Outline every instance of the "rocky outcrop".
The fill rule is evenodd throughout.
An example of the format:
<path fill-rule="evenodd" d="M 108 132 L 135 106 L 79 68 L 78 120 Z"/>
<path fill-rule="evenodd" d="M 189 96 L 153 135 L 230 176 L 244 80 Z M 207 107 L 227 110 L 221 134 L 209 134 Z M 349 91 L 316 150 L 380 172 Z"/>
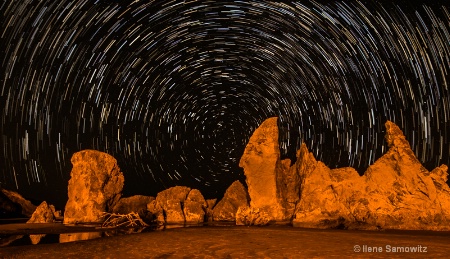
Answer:
<path fill-rule="evenodd" d="M 207 204 L 202 194 L 197 190 L 182 186 L 176 186 L 165 190 L 157 194 L 156 199 L 148 204 L 147 205 L 147 210 L 154 215 L 156 221 L 162 224 L 174 224 L 197 223 L 204 222 L 205 212 Z"/>
<path fill-rule="evenodd" d="M 189 224 L 192 224 L 201 223 L 205 221 L 205 211 L 207 207 L 207 203 L 200 191 L 196 189 L 192 189 L 189 193 L 185 201 L 184 202 L 183 211 L 185 218 L 185 222 Z"/>
<path fill-rule="evenodd" d="M 249 199 L 248 194 L 244 186 L 238 181 L 234 181 L 226 191 L 222 200 L 217 203 L 212 212 L 212 216 L 214 221 L 236 221 L 236 213 L 240 206 L 247 207 L 249 204 Z"/>
<path fill-rule="evenodd" d="M 71 178 L 68 185 L 68 201 L 65 207 L 64 216 L 64 223 L 67 224 L 82 222 L 99 222 L 103 220 L 103 212 L 109 212 L 120 198 L 124 182 L 124 178 L 115 158 L 103 152 L 92 150 L 84 150 L 74 154 L 71 159 L 73 166 L 71 173 Z"/>
<path fill-rule="evenodd" d="M 135 195 L 130 197 L 122 198 L 117 202 L 111 210 L 112 213 L 124 214 L 128 214 L 132 212 L 138 213 L 139 215 L 142 219 L 146 218 L 147 214 L 147 204 L 155 200 L 155 197 L 149 196 L 139 195 Z"/>
<path fill-rule="evenodd" d="M 415 156 L 401 130 L 393 123 L 389 121 L 386 124 L 386 138 L 389 148 L 388 152 L 380 158 L 360 177 L 353 168 L 344 168 L 331 170 L 321 162 L 315 160 L 312 154 L 307 151 L 306 146 L 302 145 L 298 159 L 295 166 L 299 169 L 301 181 L 301 196 L 296 211 L 294 226 L 321 228 L 338 227 L 346 228 L 393 229 L 416 229 L 439 230 L 449 229 L 448 224 L 450 220 L 450 189 L 446 183 L 447 177 L 447 166 L 444 165 L 435 169 L 431 173 L 424 168 Z"/>
<path fill-rule="evenodd" d="M 294 208 L 290 202 L 296 199 L 295 194 L 291 193 L 297 190 L 298 183 L 298 178 L 295 171 L 287 170 L 290 164 L 290 160 L 281 161 L 278 140 L 278 134 L 277 118 L 273 117 L 266 120 L 255 130 L 248 143 L 241 158 L 239 166 L 243 168 L 250 198 L 250 207 L 259 210 L 265 211 L 269 218 L 274 221 L 286 220 L 291 218 Z"/>
<path fill-rule="evenodd" d="M 236 225 L 245 225 L 250 226 L 254 225 L 261 226 L 269 224 L 269 223 L 272 219 L 267 213 L 267 212 L 258 208 L 254 208 L 247 206 L 241 206 L 236 213 Z"/>
<path fill-rule="evenodd" d="M 55 215 L 56 214 L 55 207 L 51 205 L 48 205 L 46 201 L 44 201 L 38 206 L 34 212 L 31 217 L 27 222 L 28 223 L 52 223 L 56 220 Z"/>
<path fill-rule="evenodd" d="M 4 189 L 1 189 L 0 197 L 1 207 L 0 207 L 5 213 L 18 213 L 23 215 L 27 217 L 31 217 L 36 208 L 36 206 L 29 201 L 22 197 L 19 193 L 12 191 Z"/>
<path fill-rule="evenodd" d="M 48 205 L 46 201 L 44 201 L 38 206 L 27 223 L 52 223 L 56 220 L 55 214 L 57 214 L 53 205 Z M 32 244 L 38 244 L 41 240 L 43 238 L 47 235 L 45 234 L 36 234 L 28 236 L 30 239 Z"/>

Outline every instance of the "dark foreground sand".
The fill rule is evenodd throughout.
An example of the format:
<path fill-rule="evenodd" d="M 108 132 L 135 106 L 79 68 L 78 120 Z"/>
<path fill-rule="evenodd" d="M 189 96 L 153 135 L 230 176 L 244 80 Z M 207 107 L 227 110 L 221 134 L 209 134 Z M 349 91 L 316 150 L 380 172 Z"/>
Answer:
<path fill-rule="evenodd" d="M 331 257 L 358 258 L 393 258 L 397 257 L 450 258 L 450 232 L 390 231 L 378 231 L 320 230 L 295 228 L 286 226 L 274 226 L 272 227 L 193 227 L 101 238 L 92 240 L 58 244 L 46 244 L 8 247 L 0 248 L 0 258 L 327 258 Z M 393 252 L 393 248 L 405 250 L 402 252 Z M 370 252 L 370 248 L 380 250 L 376 252 Z"/>

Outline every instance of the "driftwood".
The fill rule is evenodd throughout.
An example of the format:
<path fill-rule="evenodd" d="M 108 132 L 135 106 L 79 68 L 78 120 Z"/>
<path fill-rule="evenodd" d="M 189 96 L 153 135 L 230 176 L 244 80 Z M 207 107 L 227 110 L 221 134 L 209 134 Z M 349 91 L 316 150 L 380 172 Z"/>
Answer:
<path fill-rule="evenodd" d="M 123 226 L 128 227 L 143 227 L 150 226 L 144 222 L 140 217 L 138 213 L 133 212 L 126 214 L 111 213 L 105 212 L 104 214 L 105 220 L 102 225 L 102 227 L 119 227 Z"/>

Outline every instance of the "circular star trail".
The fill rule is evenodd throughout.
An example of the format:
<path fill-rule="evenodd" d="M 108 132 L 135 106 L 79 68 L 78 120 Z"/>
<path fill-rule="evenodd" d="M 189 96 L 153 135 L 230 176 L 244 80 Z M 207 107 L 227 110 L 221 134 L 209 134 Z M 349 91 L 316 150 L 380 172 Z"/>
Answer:
<path fill-rule="evenodd" d="M 450 9 L 447 1 L 428 3 L 406 1 L 384 4 L 373 1 L 308 1 L 286 2 L 258 1 L 194 1 L 13 0 L 1 2 L 0 52 L 1 165 L 0 182 L 3 187 L 17 190 L 26 195 L 59 203 L 64 200 L 71 167 L 70 158 L 73 153 L 85 149 L 97 149 L 115 156 L 125 176 L 125 194 L 154 194 L 168 187 L 182 185 L 200 189 L 207 198 L 219 197 L 234 180 L 244 178 L 238 163 L 246 144 L 254 129 L 268 117 L 279 116 L 281 153 L 283 157 L 295 158 L 295 151 L 303 140 L 316 157 L 331 167 L 354 166 L 361 173 L 387 150 L 384 141 L 384 122 L 389 119 L 401 127 L 420 161 L 429 169 L 444 163 L 449 164 L 450 102 Z"/>

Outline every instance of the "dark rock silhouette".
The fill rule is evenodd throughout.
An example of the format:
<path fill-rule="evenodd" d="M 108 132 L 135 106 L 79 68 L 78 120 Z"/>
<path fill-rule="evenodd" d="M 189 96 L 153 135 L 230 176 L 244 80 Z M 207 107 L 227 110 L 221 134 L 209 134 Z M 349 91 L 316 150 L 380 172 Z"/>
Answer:
<path fill-rule="evenodd" d="M 130 197 L 122 198 L 117 202 L 111 210 L 112 213 L 125 214 L 127 214 L 133 212 L 137 213 L 141 216 L 142 215 L 147 211 L 147 204 L 155 200 L 155 197 L 149 196 L 139 195 L 135 195 Z"/>
<path fill-rule="evenodd" d="M 92 150 L 84 150 L 74 154 L 71 159 L 73 166 L 71 173 L 71 178 L 68 185 L 68 201 L 65 207 L 64 216 L 64 223 L 67 224 L 83 222 L 102 222 L 104 212 L 109 212 L 120 198 L 124 182 L 124 178 L 115 158 L 103 152 Z"/>
<path fill-rule="evenodd" d="M 36 206 L 29 201 L 22 197 L 19 193 L 12 191 L 4 189 L 1 189 L 0 198 L 0 206 L 1 210 L 3 210 L 5 214 L 7 213 L 11 213 L 15 214 L 18 213 L 23 215 L 27 217 L 31 217 L 36 208 Z"/>
<path fill-rule="evenodd" d="M 213 210 L 217 202 L 217 199 L 208 199 L 206 200 L 207 206 L 205 212 L 206 213 L 205 217 L 206 217 L 205 221 L 210 222 L 214 221 L 213 220 Z"/>
<path fill-rule="evenodd" d="M 248 206 L 249 200 L 247 191 L 240 181 L 234 181 L 226 191 L 222 200 L 217 203 L 212 212 L 214 221 L 236 221 L 236 213 L 241 206 L 245 207 Z"/>
<path fill-rule="evenodd" d="M 20 205 L 11 201 L 1 190 L 0 193 L 0 218 L 5 218 L 20 217 L 25 215 L 22 215 L 22 209 Z"/>

